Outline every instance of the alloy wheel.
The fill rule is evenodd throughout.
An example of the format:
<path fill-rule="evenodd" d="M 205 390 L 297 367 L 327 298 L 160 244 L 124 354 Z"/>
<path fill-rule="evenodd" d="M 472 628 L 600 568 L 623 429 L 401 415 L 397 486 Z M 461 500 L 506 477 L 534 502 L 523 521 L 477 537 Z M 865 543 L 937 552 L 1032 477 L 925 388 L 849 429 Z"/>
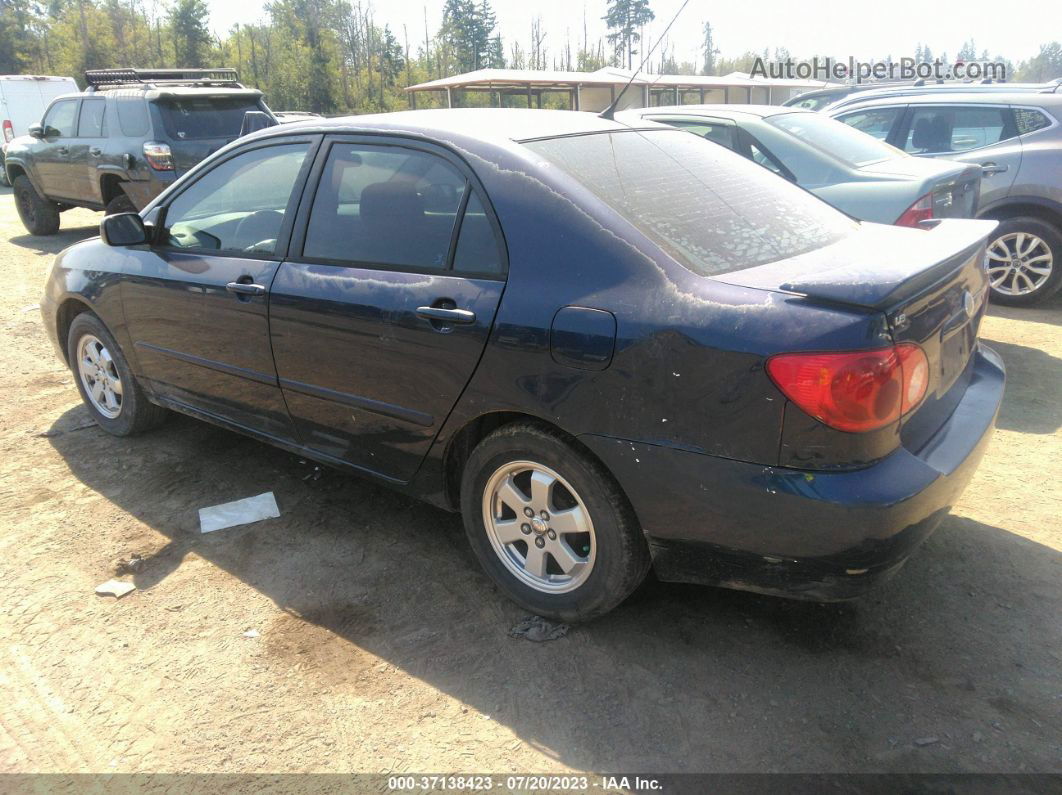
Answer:
<path fill-rule="evenodd" d="M 1004 295 L 1013 296 L 1024 296 L 1035 292 L 1041 288 L 1051 276 L 1053 265 L 1053 255 L 1050 247 L 1040 236 L 1027 232 L 1011 232 L 994 240 L 988 248 L 988 273 L 992 289 Z"/>
<path fill-rule="evenodd" d="M 535 590 L 546 593 L 565 593 L 576 589 L 584 583 L 593 569 L 597 550 L 593 523 L 587 508 L 570 483 L 549 467 L 530 461 L 516 461 L 503 465 L 488 479 L 482 498 L 483 522 L 492 547 L 508 571 Z"/>
<path fill-rule="evenodd" d="M 94 335 L 86 334 L 79 340 L 77 350 L 78 370 L 85 393 L 93 407 L 102 415 L 109 419 L 116 419 L 122 411 L 123 385 L 115 362 L 103 342 Z"/>

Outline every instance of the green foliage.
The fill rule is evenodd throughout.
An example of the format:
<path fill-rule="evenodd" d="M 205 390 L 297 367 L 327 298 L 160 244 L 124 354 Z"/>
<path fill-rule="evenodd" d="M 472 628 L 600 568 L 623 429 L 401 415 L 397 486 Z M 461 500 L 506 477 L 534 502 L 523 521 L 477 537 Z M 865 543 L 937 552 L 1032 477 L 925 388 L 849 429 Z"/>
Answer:
<path fill-rule="evenodd" d="M 618 64 L 622 66 L 625 54 L 627 68 L 634 68 L 633 56 L 636 52 L 633 46 L 641 41 L 641 28 L 653 20 L 655 16 L 649 7 L 649 0 L 608 0 L 607 13 L 603 18 L 607 25 L 609 32 L 607 38 L 615 51 Z"/>

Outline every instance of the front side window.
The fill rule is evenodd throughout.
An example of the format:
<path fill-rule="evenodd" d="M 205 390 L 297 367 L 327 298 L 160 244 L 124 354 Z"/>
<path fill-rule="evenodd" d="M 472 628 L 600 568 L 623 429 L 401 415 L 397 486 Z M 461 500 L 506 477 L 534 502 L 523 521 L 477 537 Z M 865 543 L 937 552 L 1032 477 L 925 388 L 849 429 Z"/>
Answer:
<path fill-rule="evenodd" d="M 918 107 L 913 110 L 910 126 L 904 148 L 908 153 L 919 154 L 963 152 L 994 144 L 1015 136 L 1017 132 L 1010 118 L 1009 108 L 1004 106 L 990 107 Z"/>
<path fill-rule="evenodd" d="M 777 261 L 834 243 L 857 229 L 856 223 L 814 196 L 736 154 L 675 130 L 600 133 L 526 142 L 528 148 L 581 183 L 598 198 L 691 271 L 708 276 Z"/>
<path fill-rule="evenodd" d="M 77 100 L 64 100 L 55 103 L 47 113 L 44 123 L 46 134 L 52 137 L 59 137 L 66 138 L 74 135 L 78 104 Z"/>
<path fill-rule="evenodd" d="M 101 99 L 83 100 L 78 126 L 78 137 L 98 138 L 106 136 L 105 115 L 106 100 Z"/>
<path fill-rule="evenodd" d="M 309 150 L 309 143 L 296 143 L 259 148 L 239 154 L 207 172 L 173 200 L 166 210 L 167 244 L 174 247 L 224 252 L 245 252 L 251 254 L 274 254 L 293 191 Z"/>
<path fill-rule="evenodd" d="M 303 253 L 305 258 L 418 269 L 446 269 L 455 222 L 468 186 L 465 177 L 443 158 L 426 152 L 394 146 L 336 143 L 331 147 L 312 206 Z"/>
<path fill-rule="evenodd" d="M 852 112 L 838 119 L 845 124 L 882 141 L 886 141 L 903 108 L 877 108 Z"/>

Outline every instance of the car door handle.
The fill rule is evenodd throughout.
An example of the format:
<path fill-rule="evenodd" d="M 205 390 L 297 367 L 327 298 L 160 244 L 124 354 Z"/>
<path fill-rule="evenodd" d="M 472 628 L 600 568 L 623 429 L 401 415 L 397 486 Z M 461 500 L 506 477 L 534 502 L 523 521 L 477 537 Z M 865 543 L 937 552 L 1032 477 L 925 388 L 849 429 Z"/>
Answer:
<path fill-rule="evenodd" d="M 417 308 L 416 312 L 417 316 L 428 320 L 451 324 L 456 324 L 465 325 L 474 323 L 476 319 L 475 313 L 469 310 L 454 308 L 446 308 L 431 306 L 422 306 Z"/>
<path fill-rule="evenodd" d="M 266 288 L 262 285 L 254 283 L 235 282 L 231 282 L 226 285 L 226 290 L 239 296 L 260 296 L 266 294 Z"/>
<path fill-rule="evenodd" d="M 993 162 L 986 162 L 981 165 L 983 175 L 990 175 L 998 173 L 1003 173 L 1007 171 L 1009 167 L 1006 165 L 998 165 Z"/>
<path fill-rule="evenodd" d="M 102 149 L 98 147 L 92 147 L 90 150 L 90 154 L 99 157 L 102 153 Z"/>

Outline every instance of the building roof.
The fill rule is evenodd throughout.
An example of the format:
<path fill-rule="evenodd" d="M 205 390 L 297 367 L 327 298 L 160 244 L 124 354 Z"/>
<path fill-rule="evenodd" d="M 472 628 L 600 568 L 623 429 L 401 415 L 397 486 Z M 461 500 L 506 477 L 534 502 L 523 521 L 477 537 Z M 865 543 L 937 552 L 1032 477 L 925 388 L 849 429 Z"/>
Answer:
<path fill-rule="evenodd" d="M 568 89 L 577 86 L 622 86 L 631 80 L 632 71 L 613 67 L 605 67 L 592 72 L 515 69 L 484 69 L 431 81 L 407 87 L 406 92 L 470 88 L 524 88 L 528 87 Z M 734 72 L 725 76 L 639 74 L 632 83 L 637 86 L 709 88 L 746 87 L 817 89 L 835 85 L 820 81 L 752 78 L 748 74 Z"/>

